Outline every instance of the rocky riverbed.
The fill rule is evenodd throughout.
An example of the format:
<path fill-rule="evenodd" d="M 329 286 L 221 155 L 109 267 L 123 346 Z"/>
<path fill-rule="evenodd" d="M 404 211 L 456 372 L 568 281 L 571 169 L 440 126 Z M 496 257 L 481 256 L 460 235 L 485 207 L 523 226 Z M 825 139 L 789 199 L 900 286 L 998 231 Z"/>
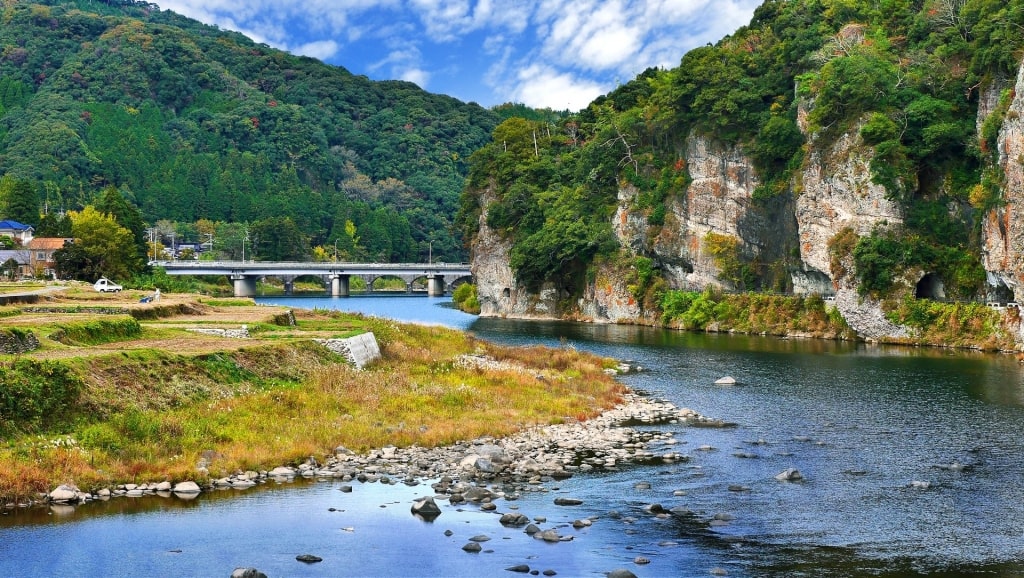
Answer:
<path fill-rule="evenodd" d="M 490 501 L 530 491 L 542 491 L 545 483 L 571 477 L 576 473 L 640 463 L 664 463 L 689 460 L 689 456 L 673 451 L 650 451 L 649 446 L 670 447 L 677 443 L 673 434 L 638 429 L 644 425 L 685 422 L 697 426 L 723 427 L 732 424 L 707 418 L 689 409 L 679 408 L 670 403 L 627 393 L 622 404 L 590 420 L 529 428 L 507 438 L 483 438 L 435 448 L 387 446 L 361 455 L 339 446 L 326 460 L 311 457 L 298 466 L 284 466 L 262 471 L 240 471 L 229 477 L 211 479 L 203 486 L 191 481 L 173 484 L 168 481 L 139 484 L 124 484 L 91 492 L 80 490 L 72 484 L 64 484 L 47 494 L 42 502 L 71 505 L 101 499 L 163 494 L 189 499 L 204 491 L 220 488 L 242 489 L 270 481 L 283 482 L 295 477 L 415 485 L 427 480 L 438 480 L 433 485 L 436 494 L 445 497 L 452 503 Z M 204 473 L 209 461 L 205 457 L 196 467 Z M 480 489 L 489 485 L 501 489 L 492 490 Z M 10 507 L 30 504 L 6 504 Z"/>
<path fill-rule="evenodd" d="M 707 427 L 725 427 L 732 425 L 665 402 L 632 393 L 624 394 L 623 403 L 593 419 L 530 428 L 505 438 L 481 438 L 436 448 L 386 446 L 360 455 L 340 446 L 326 459 L 309 458 L 298 466 L 281 466 L 268 471 L 240 471 L 231 476 L 210 480 L 201 485 L 191 481 L 176 483 L 126 484 L 86 493 L 68 483 L 57 488 L 40 501 L 58 509 L 97 500 L 152 495 L 193 499 L 203 492 L 224 489 L 242 490 L 265 483 L 286 483 L 299 478 L 341 481 L 340 491 L 351 492 L 356 482 L 429 487 L 412 505 L 411 514 L 429 522 L 442 514 L 442 504 L 494 513 L 496 523 L 506 528 L 517 528 L 542 543 L 573 541 L 577 532 L 598 521 L 584 516 L 567 524 L 545 527 L 546 517 L 531 517 L 519 512 L 515 501 L 527 493 L 557 491 L 561 482 L 579 473 L 620 468 L 638 464 L 668 464 L 688 461 L 690 457 L 673 449 L 679 443 L 674 432 L 658 431 L 657 425 L 683 423 Z M 666 518 L 675 516 L 692 519 L 694 514 L 688 510 L 667 509 L 651 503 L 643 509 L 644 515 Z M 571 509 L 584 501 L 560 494 L 554 498 L 554 505 Z M 483 535 L 479 539 L 471 538 L 461 549 L 470 554 L 482 551 Z M 538 574 L 540 570 L 523 565 L 506 570 Z M 239 568 L 238 575 L 260 576 L 255 568 Z M 641 567 L 650 561 L 640 555 L 633 563 Z M 196 465 L 202 472 L 210 462 L 205 459 Z M 633 575 L 628 570 L 618 569 L 619 577 Z M 557 575 L 556 569 L 544 568 L 545 575 Z"/>

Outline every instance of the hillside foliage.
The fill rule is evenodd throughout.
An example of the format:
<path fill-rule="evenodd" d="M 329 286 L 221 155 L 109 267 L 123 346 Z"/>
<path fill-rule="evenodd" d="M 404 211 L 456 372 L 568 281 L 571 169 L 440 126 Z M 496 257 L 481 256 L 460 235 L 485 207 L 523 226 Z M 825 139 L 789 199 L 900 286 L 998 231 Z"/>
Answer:
<path fill-rule="evenodd" d="M 979 100 L 985 90 L 1012 86 L 1024 48 L 1024 2 L 985 0 L 768 0 L 756 10 L 750 23 L 714 45 L 699 47 L 685 54 L 676 69 L 650 69 L 590 104 L 585 110 L 553 120 L 508 118 L 494 131 L 493 140 L 471 158 L 469 185 L 463 196 L 459 222 L 467 235 L 475 235 L 485 203 L 488 223 L 512 240 L 512 265 L 521 281 L 532 284 L 553 282 L 580 290 L 578 283 L 594 254 L 616 251 L 616 241 L 608 224 L 622 186 L 637 188 L 632 208 L 656 228 L 664 224 L 667 203 L 687 189 L 685 141 L 692 134 L 740 147 L 752 160 L 760 182 L 753 199 L 764 206 L 800 194 L 794 177 L 812 149 L 823 150 L 840 135 L 856 132 L 873 152 L 871 179 L 903 206 L 906 222 L 880 232 L 853 256 L 872 292 L 887 283 L 870 271 L 875 248 L 890 243 L 913 259 L 895 259 L 892 264 L 941 272 L 952 296 L 974 296 L 984 284 L 979 247 L 980 211 L 1000 203 L 1000 176 L 995 166 L 995 138 L 1006 109 L 1006 98 L 978 133 L 975 125 Z M 729 263 L 732 276 L 748 289 L 764 285 L 765 271 L 795 266 L 790 250 L 779 263 Z"/>
<path fill-rule="evenodd" d="M 463 244 L 451 226 L 471 153 L 488 141 L 499 114 L 446 96 L 430 94 L 405 81 L 375 82 L 310 58 L 294 56 L 228 32 L 161 10 L 154 4 L 129 0 L 10 1 L 0 5 L 0 174 L 32 186 L 42 213 L 79 210 L 93 203 L 106 187 L 115 187 L 140 210 L 148 223 L 165 220 L 190 226 L 201 219 L 219 223 L 251 223 L 288 218 L 302 231 L 304 248 L 360 238 L 365 244 L 352 244 L 353 256 L 372 259 L 414 260 L 426 257 L 430 244 L 435 257 L 456 261 L 465 258 Z M 176 240 L 203 241 L 186 226 Z M 347 222 L 358 232 L 346 235 Z M 30 214 L 18 214 L 36 226 Z M 397 236 L 393 245 L 380 240 Z M 0 198 L 0 213 L 8 200 Z"/>

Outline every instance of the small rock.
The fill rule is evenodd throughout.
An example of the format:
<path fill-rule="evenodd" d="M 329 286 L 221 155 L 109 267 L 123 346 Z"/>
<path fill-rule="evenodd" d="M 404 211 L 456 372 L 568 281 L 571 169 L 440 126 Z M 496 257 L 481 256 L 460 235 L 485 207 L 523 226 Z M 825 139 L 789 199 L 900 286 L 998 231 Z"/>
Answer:
<path fill-rule="evenodd" d="M 739 382 L 733 377 L 731 376 L 725 376 L 718 379 L 714 382 L 717 385 L 735 385 Z"/>
<path fill-rule="evenodd" d="M 238 567 L 233 571 L 230 578 L 267 578 L 266 575 L 255 568 Z"/>
<path fill-rule="evenodd" d="M 508 571 L 520 573 L 530 573 L 530 567 L 525 564 L 521 564 L 506 568 L 505 570 Z"/>
<path fill-rule="evenodd" d="M 627 569 L 619 568 L 621 569 L 615 569 L 611 571 L 606 573 L 607 578 L 637 578 L 636 575 Z"/>
<path fill-rule="evenodd" d="M 464 551 L 472 553 L 476 553 L 481 552 L 482 548 L 479 543 L 474 542 L 470 542 L 461 547 Z"/>
<path fill-rule="evenodd" d="M 798 469 L 794 468 L 789 468 L 780 473 L 775 476 L 775 479 L 781 481 L 797 481 L 803 479 L 803 475 Z"/>
<path fill-rule="evenodd" d="M 564 506 L 569 506 L 582 505 L 584 501 L 577 499 L 573 498 L 559 497 L 560 498 L 555 498 L 554 503 L 555 505 Z"/>
<path fill-rule="evenodd" d="M 482 535 L 477 535 L 470 538 L 469 540 L 473 542 L 485 542 L 491 540 L 489 536 L 481 534 Z"/>
<path fill-rule="evenodd" d="M 296 560 L 305 563 L 309 564 L 321 562 L 323 558 L 310 554 L 301 554 L 303 555 L 296 556 Z"/>
<path fill-rule="evenodd" d="M 634 559 L 634 563 L 638 565 L 645 565 L 650 563 L 650 559 L 647 558 L 642 556 L 638 556 Z"/>
<path fill-rule="evenodd" d="M 351 493 L 353 490 L 352 486 L 347 484 L 342 484 L 344 485 L 340 486 L 339 491 L 343 492 L 344 493 Z"/>
<path fill-rule="evenodd" d="M 543 575 L 548 576 L 553 576 L 557 575 L 557 572 L 551 569 L 547 569 L 542 572 Z"/>

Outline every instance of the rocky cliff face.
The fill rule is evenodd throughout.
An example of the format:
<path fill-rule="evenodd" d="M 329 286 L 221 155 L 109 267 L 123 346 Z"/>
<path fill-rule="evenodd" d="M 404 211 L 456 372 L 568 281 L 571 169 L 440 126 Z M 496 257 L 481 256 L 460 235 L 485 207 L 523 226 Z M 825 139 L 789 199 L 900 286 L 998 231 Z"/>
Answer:
<path fill-rule="evenodd" d="M 878 226 L 902 224 L 903 218 L 899 205 L 887 198 L 885 188 L 871 182 L 870 163 L 874 152 L 859 137 L 859 126 L 827 143 L 810 141 L 803 166 L 793 181 L 794 200 L 786 216 L 770 215 L 752 199 L 758 181 L 755 169 L 741 148 L 696 135 L 687 137 L 685 159 L 692 182 L 685 192 L 669 200 L 663 226 L 649 225 L 646 214 L 635 207 L 636 190 L 628 185 L 620 190 L 612 229 L 628 254 L 652 257 L 670 288 L 696 290 L 711 286 L 733 289 L 705 247 L 708 233 L 732 237 L 746 259 L 778 260 L 779 247 L 798 247 L 799 265 L 789 270 L 794 293 L 836 294 L 836 306 L 853 329 L 868 339 L 909 338 L 907 329 L 887 321 L 879 303 L 859 297 L 854 280 L 832 270 L 828 242 L 847 227 L 860 236 L 868 235 Z M 484 315 L 524 317 L 567 317 L 610 322 L 650 322 L 630 292 L 622 265 L 599 264 L 581 299 L 567 306 L 551 286 L 533 294 L 518 286 L 508 263 L 509 244 L 482 222 L 474 250 L 474 271 Z M 1015 93 L 999 134 L 998 161 L 1005 178 L 1003 193 L 1004 204 L 984 216 L 982 238 L 985 267 L 992 285 L 1003 285 L 1016 301 L 1024 300 L 1024 93 Z M 978 127 L 997 108 L 1001 91 L 1013 87 L 1013 81 L 990 85 L 979 97 Z M 1015 80 L 1017 86 L 1024 86 L 1024 65 Z"/>
<path fill-rule="evenodd" d="M 871 182 L 870 165 L 872 150 L 861 142 L 858 129 L 841 135 L 829 146 L 820 148 L 811 143 L 811 150 L 799 175 L 801 188 L 796 200 L 796 217 L 799 234 L 800 256 L 804 271 L 794 276 L 794 290 L 798 293 L 815 293 L 828 294 L 838 288 L 838 280 L 830 265 L 829 241 L 844 228 L 850 227 L 860 236 L 868 235 L 878 223 L 898 224 L 903 221 L 898 205 L 887 199 L 885 188 Z M 807 130 L 801 121 L 801 130 Z"/>
<path fill-rule="evenodd" d="M 732 284 L 722 279 L 714 260 L 705 247 L 705 238 L 709 232 L 737 239 L 741 252 L 752 259 L 761 253 L 767 227 L 763 216 L 751 208 L 753 192 L 759 183 L 752 163 L 738 147 L 726 146 L 701 136 L 691 135 L 686 142 L 686 167 L 692 180 L 685 193 L 672 199 L 668 207 L 664 224 L 649 244 L 648 239 L 652 231 L 644 216 L 633 209 L 631 204 L 637 192 L 629 186 L 619 192 L 619 206 L 615 219 L 615 230 L 621 245 L 636 253 L 649 253 L 661 265 L 663 276 L 671 287 L 677 289 L 701 289 L 709 286 L 733 289 Z"/>
<path fill-rule="evenodd" d="M 474 241 L 472 251 L 472 271 L 477 287 L 477 293 L 481 309 L 480 316 L 491 317 L 534 318 L 558 318 L 562 313 L 558 308 L 558 292 L 552 287 L 543 287 L 539 293 L 529 292 L 517 282 L 513 271 L 509 265 L 509 254 L 511 247 L 511 241 L 503 237 L 500 233 L 487 225 L 487 214 L 486 207 L 495 200 L 492 191 L 484 191 L 479 204 L 484 208 L 479 219 L 479 231 Z"/>
<path fill-rule="evenodd" d="M 990 285 L 1007 288 L 1017 302 L 1024 300 L 1024 141 L 1024 93 L 1024 65 L 1021 66 L 1016 81 L 1017 89 L 1007 112 L 999 135 L 998 148 L 998 163 L 1004 174 L 1003 205 L 992 210 L 985 216 L 982 234 L 984 263 Z M 979 119 L 993 109 L 979 109 Z"/>

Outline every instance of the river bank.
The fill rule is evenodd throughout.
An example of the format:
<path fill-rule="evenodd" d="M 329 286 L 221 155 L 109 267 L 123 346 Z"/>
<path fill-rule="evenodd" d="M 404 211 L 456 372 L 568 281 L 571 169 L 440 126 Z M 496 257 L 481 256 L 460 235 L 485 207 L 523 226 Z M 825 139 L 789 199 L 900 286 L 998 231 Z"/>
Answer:
<path fill-rule="evenodd" d="M 0 449 L 0 502 L 25 505 L 63 484 L 83 494 L 159 491 L 186 480 L 209 486 L 238 474 L 328 459 L 339 445 L 361 452 L 384 447 L 436 447 L 485 436 L 501 437 L 532 427 L 591 419 L 621 402 L 625 389 L 608 374 L 618 363 L 571 349 L 500 347 L 451 329 L 403 324 L 384 319 L 321 311 L 297 311 L 256 305 L 250 300 L 204 300 L 195 296 L 167 295 L 150 309 L 132 291 L 116 297 L 71 291 L 48 299 L 46 310 L 8 308 L 5 323 L 9 331 L 34 335 L 35 349 L 0 358 L 5 368 L 0 383 L 19 404 L 5 409 L 0 426 L 4 441 Z M 361 372 L 316 341 L 364 333 L 373 332 L 384 357 Z M 459 363 L 470 355 L 495 360 L 493 365 Z"/>

